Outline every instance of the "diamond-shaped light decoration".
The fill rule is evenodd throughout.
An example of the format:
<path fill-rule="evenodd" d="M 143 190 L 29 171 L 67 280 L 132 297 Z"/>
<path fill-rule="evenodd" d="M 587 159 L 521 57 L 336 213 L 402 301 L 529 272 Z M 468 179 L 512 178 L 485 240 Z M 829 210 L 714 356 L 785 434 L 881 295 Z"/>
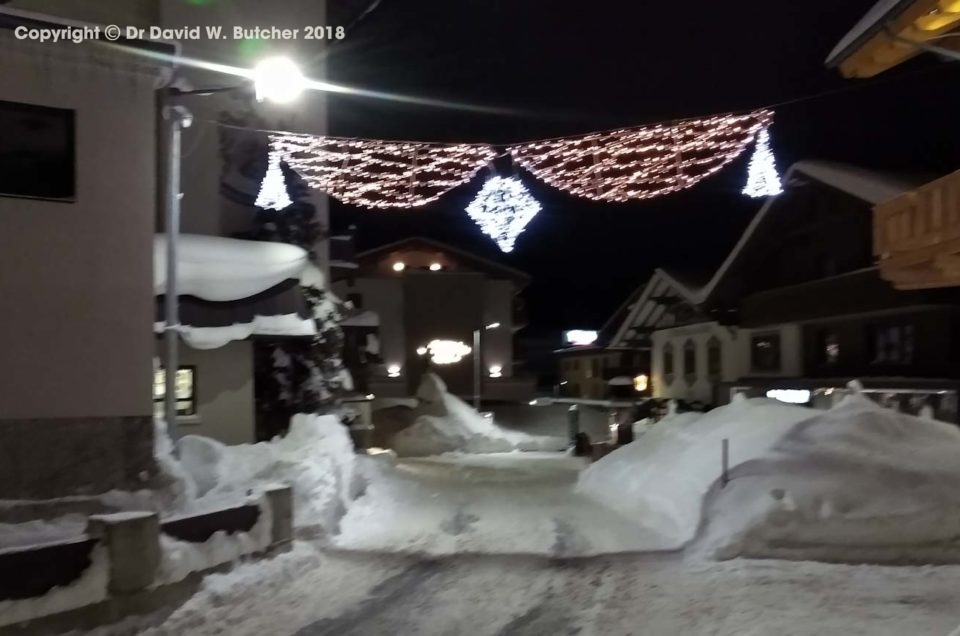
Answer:
<path fill-rule="evenodd" d="M 539 211 L 541 207 L 518 178 L 496 176 L 489 179 L 475 198 L 468 206 L 466 210 L 471 219 L 477 223 L 483 232 L 492 238 L 503 252 L 512 252 L 516 238 Z"/>

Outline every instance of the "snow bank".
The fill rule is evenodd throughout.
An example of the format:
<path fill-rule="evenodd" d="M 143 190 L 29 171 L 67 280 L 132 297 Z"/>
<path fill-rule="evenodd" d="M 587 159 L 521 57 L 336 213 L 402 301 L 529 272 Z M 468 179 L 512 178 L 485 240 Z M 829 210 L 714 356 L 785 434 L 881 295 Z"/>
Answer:
<path fill-rule="evenodd" d="M 567 441 L 562 438 L 530 435 L 522 432 L 506 430 L 496 425 L 492 418 L 485 417 L 461 400 L 448 392 L 446 386 L 436 374 L 426 374 L 417 395 L 420 401 L 415 410 L 414 424 L 395 435 L 392 446 L 400 456 L 417 456 L 436 455 L 449 452 L 486 453 L 521 451 L 560 451 L 566 449 Z"/>
<path fill-rule="evenodd" d="M 861 395 L 851 395 L 834 408 L 790 428 L 768 452 L 732 470 L 730 485 L 713 492 L 706 506 L 707 521 L 699 548 L 718 558 L 744 556 L 867 562 L 960 562 L 960 428 L 882 408 Z"/>
<path fill-rule="evenodd" d="M 346 427 L 333 415 L 318 416 L 301 414 L 293 417 L 288 435 L 268 442 L 250 445 L 226 446 L 210 439 L 196 436 L 186 436 L 180 442 L 181 455 L 184 468 L 190 473 L 200 495 L 193 505 L 193 509 L 212 509 L 241 502 L 251 488 L 278 483 L 292 484 L 294 495 L 294 522 L 296 527 L 311 527 L 332 533 L 349 503 L 356 495 L 360 485 L 353 446 Z"/>
<path fill-rule="evenodd" d="M 690 412 L 670 415 L 652 427 L 636 442 L 623 446 L 592 465 L 581 474 L 576 487 L 577 491 L 621 512 L 670 539 L 664 549 L 680 548 L 694 537 L 700 522 L 703 499 L 720 476 L 722 439 L 730 439 L 730 466 L 736 466 L 763 455 L 797 423 L 812 417 L 816 413 L 809 409 L 790 406 L 768 399 L 739 400 L 705 414 Z"/>
<path fill-rule="evenodd" d="M 289 244 L 261 241 L 251 241 L 222 237 L 181 234 L 178 241 L 177 278 L 178 294 L 189 295 L 211 301 L 229 301 L 243 299 L 264 291 L 290 278 L 298 278 L 308 262 L 308 255 L 302 248 Z M 154 293 L 158 295 L 166 292 L 166 235 L 159 234 L 154 237 Z"/>

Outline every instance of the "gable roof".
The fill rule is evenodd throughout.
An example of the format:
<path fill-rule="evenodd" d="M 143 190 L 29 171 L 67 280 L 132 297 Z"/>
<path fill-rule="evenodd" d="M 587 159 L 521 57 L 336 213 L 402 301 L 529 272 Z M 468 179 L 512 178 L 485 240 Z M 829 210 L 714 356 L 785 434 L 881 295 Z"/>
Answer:
<path fill-rule="evenodd" d="M 356 254 L 356 261 L 362 261 L 405 248 L 415 248 L 419 247 L 447 252 L 457 256 L 466 262 L 471 263 L 481 270 L 496 272 L 502 276 L 515 281 L 522 287 L 530 283 L 530 275 L 522 271 L 495 261 L 439 241 L 420 236 L 415 236 L 393 242 Z"/>
<path fill-rule="evenodd" d="M 879 0 L 850 31 L 844 37 L 829 54 L 826 63 L 828 67 L 835 67 L 839 65 L 862 44 L 875 35 L 883 28 L 884 23 L 895 18 L 911 4 L 911 0 Z"/>
<path fill-rule="evenodd" d="M 634 295 L 635 301 L 628 300 L 626 316 L 611 341 L 613 345 L 621 341 L 630 329 L 659 319 L 655 303 L 650 303 L 651 299 L 663 295 L 668 289 L 690 305 L 701 306 L 707 302 L 718 285 L 741 255 L 745 247 L 752 239 L 768 217 L 780 197 L 769 197 L 751 221 L 733 249 L 714 274 L 703 284 L 658 268 L 649 281 L 640 287 Z M 798 178 L 807 177 L 874 205 L 887 201 L 913 189 L 923 182 L 883 174 L 835 162 L 807 160 L 798 162 L 789 168 L 784 177 L 785 190 L 796 184 Z M 611 320 L 622 314 L 622 306 Z"/>

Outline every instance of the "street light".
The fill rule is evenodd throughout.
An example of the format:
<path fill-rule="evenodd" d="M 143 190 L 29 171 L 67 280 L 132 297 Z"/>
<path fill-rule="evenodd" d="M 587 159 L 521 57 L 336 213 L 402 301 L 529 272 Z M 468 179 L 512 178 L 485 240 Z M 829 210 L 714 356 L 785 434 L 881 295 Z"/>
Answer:
<path fill-rule="evenodd" d="M 165 317 L 164 340 L 166 354 L 165 375 L 164 415 L 169 436 L 174 443 L 174 453 L 177 453 L 176 438 L 176 383 L 180 324 L 179 317 L 177 275 L 177 252 L 180 229 L 181 203 L 181 132 L 192 124 L 192 115 L 186 107 L 180 104 L 167 103 L 162 110 L 163 116 L 167 123 L 168 157 L 167 184 L 167 197 L 165 209 L 166 259 Z M 279 103 L 290 103 L 307 87 L 307 81 L 294 63 L 287 58 L 271 58 L 259 63 L 250 76 L 258 101 L 266 99 Z M 168 101 L 173 98 L 192 95 L 203 96 L 246 89 L 247 85 L 184 90 L 174 86 L 167 87 L 166 94 Z"/>
<path fill-rule="evenodd" d="M 482 361 L 481 334 L 486 331 L 500 328 L 501 324 L 497 321 L 481 328 L 475 329 L 473 333 L 474 351 L 474 407 L 479 413 L 481 406 Z"/>

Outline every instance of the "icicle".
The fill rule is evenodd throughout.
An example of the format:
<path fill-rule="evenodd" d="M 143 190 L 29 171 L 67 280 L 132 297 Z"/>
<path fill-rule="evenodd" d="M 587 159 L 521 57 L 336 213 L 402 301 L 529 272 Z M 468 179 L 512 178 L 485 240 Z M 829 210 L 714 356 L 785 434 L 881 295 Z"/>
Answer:
<path fill-rule="evenodd" d="M 748 181 L 742 193 L 752 197 L 776 196 L 783 191 L 774 156 L 770 146 L 770 137 L 768 129 L 764 128 L 758 134 L 754 153 L 751 158 L 748 171 Z"/>
<path fill-rule="evenodd" d="M 255 203 L 257 207 L 264 209 L 282 210 L 292 204 L 292 200 L 289 198 L 283 173 L 280 166 L 280 154 L 277 148 L 271 144 L 268 160 L 268 166 L 262 182 L 258 196 Z"/>

